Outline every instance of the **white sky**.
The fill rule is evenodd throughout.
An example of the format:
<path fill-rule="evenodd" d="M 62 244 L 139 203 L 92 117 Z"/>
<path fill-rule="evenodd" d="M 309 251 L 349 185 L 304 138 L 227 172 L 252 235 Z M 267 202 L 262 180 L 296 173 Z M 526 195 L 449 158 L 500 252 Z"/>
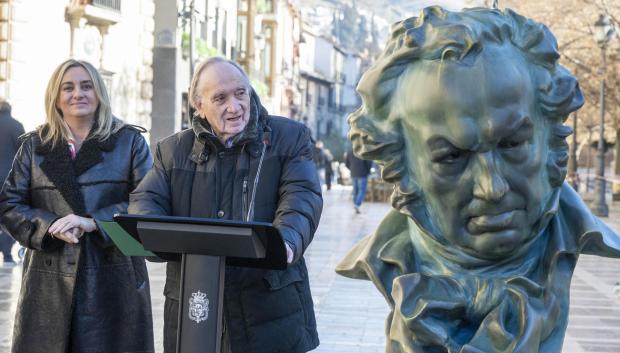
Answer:
<path fill-rule="evenodd" d="M 435 5 L 439 5 L 447 9 L 452 10 L 459 10 L 465 7 L 483 6 L 485 1 L 481 0 L 429 0 L 413 0 L 409 2 L 408 6 L 415 7 L 421 9 L 428 6 Z"/>

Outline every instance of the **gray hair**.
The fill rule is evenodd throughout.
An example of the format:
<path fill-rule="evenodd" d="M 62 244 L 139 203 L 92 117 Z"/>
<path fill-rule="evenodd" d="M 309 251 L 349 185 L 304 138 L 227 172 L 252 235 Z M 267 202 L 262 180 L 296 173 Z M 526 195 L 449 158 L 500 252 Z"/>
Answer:
<path fill-rule="evenodd" d="M 249 93 L 252 91 L 252 87 L 250 83 L 250 80 L 247 74 L 241 66 L 237 63 L 231 60 L 225 58 L 219 57 L 211 57 L 202 62 L 198 64 L 192 78 L 190 85 L 189 91 L 190 103 L 194 109 L 197 109 L 197 100 L 202 92 L 198 92 L 198 87 L 201 75 L 206 68 L 214 64 L 219 63 L 227 63 L 231 65 L 237 69 L 242 75 L 245 79 L 248 87 Z"/>
<path fill-rule="evenodd" d="M 393 206 L 398 209 L 418 207 L 410 204 L 421 199 L 421 193 L 413 175 L 408 175 L 404 141 L 401 129 L 392 127 L 388 121 L 397 84 L 407 68 L 422 60 L 435 60 L 460 62 L 473 59 L 479 54 L 486 43 L 510 43 L 519 50 L 531 65 L 531 76 L 536 88 L 537 102 L 543 115 L 550 123 L 551 132 L 549 141 L 550 153 L 547 163 L 550 182 L 553 187 L 560 187 L 565 177 L 568 158 L 568 147 L 565 140 L 573 131 L 563 124 L 570 113 L 580 108 L 584 102 L 577 80 L 565 68 L 558 64 L 559 55 L 555 38 L 546 26 L 519 15 L 508 9 L 503 12 L 495 9 L 476 8 L 455 12 L 448 11 L 436 6 L 425 8 L 420 17 L 414 17 L 395 23 L 392 27 L 392 35 L 384 50 L 370 69 L 363 75 L 357 88 L 362 98 L 362 106 L 348 117 L 348 121 L 351 126 L 349 137 L 353 145 L 354 153 L 361 158 L 374 160 L 383 166 L 382 177 L 385 181 L 396 184 L 391 198 Z"/>

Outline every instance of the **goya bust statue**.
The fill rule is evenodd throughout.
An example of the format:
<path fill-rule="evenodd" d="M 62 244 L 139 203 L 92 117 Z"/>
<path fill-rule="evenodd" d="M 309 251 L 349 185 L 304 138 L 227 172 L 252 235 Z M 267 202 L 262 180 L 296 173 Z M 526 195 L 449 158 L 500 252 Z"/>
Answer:
<path fill-rule="evenodd" d="M 392 200 L 393 208 L 374 233 L 361 240 L 338 266 L 338 273 L 352 278 L 372 280 L 392 308 L 386 323 L 387 343 L 386 352 L 453 353 L 493 352 L 560 353 L 567 323 L 570 280 L 580 253 L 620 257 L 620 237 L 591 214 L 578 195 L 564 182 L 568 157 L 566 138 L 573 130 L 563 125 L 568 115 L 584 103 L 576 78 L 558 63 L 559 55 L 556 40 L 547 27 L 512 12 L 479 8 L 453 12 L 431 6 L 418 16 L 394 24 L 392 36 L 382 54 L 362 78 L 357 88 L 363 99 L 362 107 L 350 116 L 350 136 L 356 155 L 383 164 L 382 179 L 395 184 Z"/>

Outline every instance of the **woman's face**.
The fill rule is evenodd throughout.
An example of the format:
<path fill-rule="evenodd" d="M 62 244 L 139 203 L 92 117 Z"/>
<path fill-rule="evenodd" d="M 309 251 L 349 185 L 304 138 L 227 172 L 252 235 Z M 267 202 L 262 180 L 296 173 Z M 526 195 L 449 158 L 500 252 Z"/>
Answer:
<path fill-rule="evenodd" d="M 93 82 L 88 72 L 83 67 L 77 66 L 68 69 L 63 76 L 61 82 L 56 104 L 56 106 L 65 120 L 84 119 L 89 119 L 94 121 L 94 116 L 99 104 L 95 91 Z"/>

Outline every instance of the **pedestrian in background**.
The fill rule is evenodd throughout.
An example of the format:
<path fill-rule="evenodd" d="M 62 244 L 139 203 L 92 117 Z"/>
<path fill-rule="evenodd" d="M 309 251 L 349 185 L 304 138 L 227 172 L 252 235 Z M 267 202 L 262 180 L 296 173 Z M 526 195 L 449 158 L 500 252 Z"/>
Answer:
<path fill-rule="evenodd" d="M 313 158 L 322 184 L 325 183 L 327 191 L 331 189 L 331 184 L 333 177 L 333 170 L 332 165 L 333 157 L 330 151 L 324 145 L 322 141 L 317 141 L 314 147 Z"/>
<path fill-rule="evenodd" d="M 357 214 L 361 213 L 360 209 L 366 194 L 368 181 L 368 177 L 371 171 L 372 165 L 372 161 L 359 159 L 354 154 L 352 150 L 349 150 L 345 156 L 345 165 L 350 170 L 353 189 L 353 197 L 354 209 Z"/>
<path fill-rule="evenodd" d="M 325 158 L 325 183 L 327 191 L 331 190 L 332 178 L 333 180 L 334 173 L 332 165 L 333 161 L 333 156 L 330 150 L 326 148 L 324 148 Z"/>
<path fill-rule="evenodd" d="M 126 211 L 129 194 L 151 167 L 152 159 L 146 142 L 138 130 L 113 117 L 106 88 L 100 75 L 92 65 L 83 61 L 67 60 L 56 68 L 48 83 L 45 98 L 46 123 L 25 136 L 0 194 L 0 220 L 14 238 L 27 248 L 15 321 L 12 349 L 13 353 L 122 352 L 154 352 L 149 284 L 144 259 L 126 257 L 114 246 L 108 235 L 98 228 L 94 220 L 111 220 L 114 214 Z"/>
<path fill-rule="evenodd" d="M 11 114 L 11 105 L 5 100 L 0 100 L 0 141 L 2 141 L 0 148 L 0 185 L 3 183 L 10 171 L 16 153 L 20 146 L 19 137 L 25 133 L 24 129 L 21 123 L 14 119 Z M 11 254 L 11 250 L 15 241 L 0 225 L 0 249 L 3 254 L 4 266 L 10 267 L 16 264 Z"/>
<path fill-rule="evenodd" d="M 159 142 L 156 149 L 154 166 L 130 197 L 129 213 L 197 217 L 270 222 L 278 229 L 285 243 L 288 265 L 286 270 L 272 270 L 226 266 L 222 342 L 221 353 L 271 353 L 275 352 L 302 353 L 314 349 L 319 343 L 307 270 L 303 254 L 312 241 L 322 210 L 321 190 L 313 160 L 313 146 L 308 128 L 293 120 L 269 115 L 251 86 L 248 76 L 237 63 L 222 58 L 211 58 L 197 67 L 190 88 L 191 103 L 196 110 L 191 129 L 182 131 Z M 168 261 L 165 289 L 164 320 L 164 353 L 176 352 L 181 266 L 181 261 Z"/>

